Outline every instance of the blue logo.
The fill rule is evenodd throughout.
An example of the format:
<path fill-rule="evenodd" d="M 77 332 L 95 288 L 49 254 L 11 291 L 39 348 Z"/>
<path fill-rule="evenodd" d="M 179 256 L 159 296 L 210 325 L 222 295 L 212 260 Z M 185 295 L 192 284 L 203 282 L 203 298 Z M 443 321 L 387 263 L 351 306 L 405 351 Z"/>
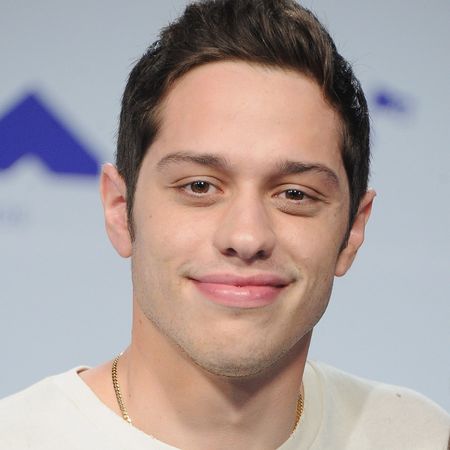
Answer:
<path fill-rule="evenodd" d="M 8 169 L 17 161 L 26 155 L 32 155 L 36 157 L 53 173 L 62 174 L 95 176 L 99 173 L 99 164 L 95 157 L 84 147 L 36 93 L 31 93 L 23 98 L 0 119 L 0 171 Z"/>
<path fill-rule="evenodd" d="M 389 111 L 403 115 L 411 112 L 411 107 L 409 99 L 404 95 L 400 94 L 399 92 L 395 92 L 391 89 L 384 88 L 376 91 L 373 97 L 373 103 L 376 108 L 382 111 L 388 112 Z"/>

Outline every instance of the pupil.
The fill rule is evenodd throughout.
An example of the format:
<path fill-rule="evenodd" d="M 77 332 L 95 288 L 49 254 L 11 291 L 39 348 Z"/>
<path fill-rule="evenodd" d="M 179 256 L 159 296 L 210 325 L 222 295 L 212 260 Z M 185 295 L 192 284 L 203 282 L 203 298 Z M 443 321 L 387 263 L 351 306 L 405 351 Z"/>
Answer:
<path fill-rule="evenodd" d="M 303 192 L 298 190 L 291 189 L 286 192 L 286 194 L 287 198 L 293 200 L 301 200 L 304 198 L 304 194 Z"/>
<path fill-rule="evenodd" d="M 208 191 L 209 189 L 209 183 L 208 183 L 204 181 L 197 181 L 193 183 L 192 183 L 191 187 L 193 191 L 193 192 L 200 193 L 204 193 Z"/>

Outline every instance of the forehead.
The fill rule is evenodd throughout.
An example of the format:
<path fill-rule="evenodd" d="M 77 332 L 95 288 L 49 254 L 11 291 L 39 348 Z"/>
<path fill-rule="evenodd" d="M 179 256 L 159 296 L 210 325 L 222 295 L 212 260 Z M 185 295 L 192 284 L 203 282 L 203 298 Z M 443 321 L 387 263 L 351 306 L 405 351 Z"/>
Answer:
<path fill-rule="evenodd" d="M 158 161 L 168 153 L 183 151 L 216 154 L 225 158 L 233 164 L 254 170 L 285 160 L 293 160 L 309 163 L 319 163 L 333 166 L 333 170 L 342 172 L 340 118 L 333 108 L 326 102 L 317 83 L 301 73 L 277 68 L 269 68 L 242 62 L 228 61 L 203 65 L 192 70 L 176 81 L 169 91 L 161 107 L 161 126 L 156 139 L 148 155 L 151 160 Z"/>

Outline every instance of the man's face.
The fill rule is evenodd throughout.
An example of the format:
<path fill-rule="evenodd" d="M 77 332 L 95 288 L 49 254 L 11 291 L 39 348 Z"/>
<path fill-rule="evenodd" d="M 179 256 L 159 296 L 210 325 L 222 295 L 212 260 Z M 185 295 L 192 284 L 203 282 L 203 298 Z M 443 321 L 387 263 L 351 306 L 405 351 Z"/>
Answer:
<path fill-rule="evenodd" d="M 205 65 L 190 71 L 175 83 L 163 105 L 161 130 L 144 159 L 137 183 L 134 208 L 135 239 L 132 252 L 134 296 L 140 311 L 160 333 L 183 349 L 192 360 L 212 373 L 235 376 L 257 373 L 269 367 L 291 349 L 318 321 L 327 306 L 335 273 L 345 271 L 351 262 L 339 263 L 339 251 L 348 226 L 349 190 L 340 150 L 341 135 L 339 117 L 324 100 L 317 84 L 299 73 L 236 62 L 221 62 Z"/>

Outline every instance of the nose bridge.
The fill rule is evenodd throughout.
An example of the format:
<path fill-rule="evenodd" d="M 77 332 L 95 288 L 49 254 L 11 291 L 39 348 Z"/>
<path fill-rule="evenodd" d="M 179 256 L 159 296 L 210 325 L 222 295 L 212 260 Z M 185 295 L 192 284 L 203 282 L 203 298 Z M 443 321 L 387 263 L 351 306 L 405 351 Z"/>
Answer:
<path fill-rule="evenodd" d="M 267 258 L 272 253 L 275 242 L 275 236 L 263 196 L 259 193 L 257 188 L 254 183 L 250 183 L 241 189 L 230 199 L 221 221 L 217 228 L 215 238 L 215 245 L 225 255 L 238 257 L 244 260 L 263 259 Z"/>

